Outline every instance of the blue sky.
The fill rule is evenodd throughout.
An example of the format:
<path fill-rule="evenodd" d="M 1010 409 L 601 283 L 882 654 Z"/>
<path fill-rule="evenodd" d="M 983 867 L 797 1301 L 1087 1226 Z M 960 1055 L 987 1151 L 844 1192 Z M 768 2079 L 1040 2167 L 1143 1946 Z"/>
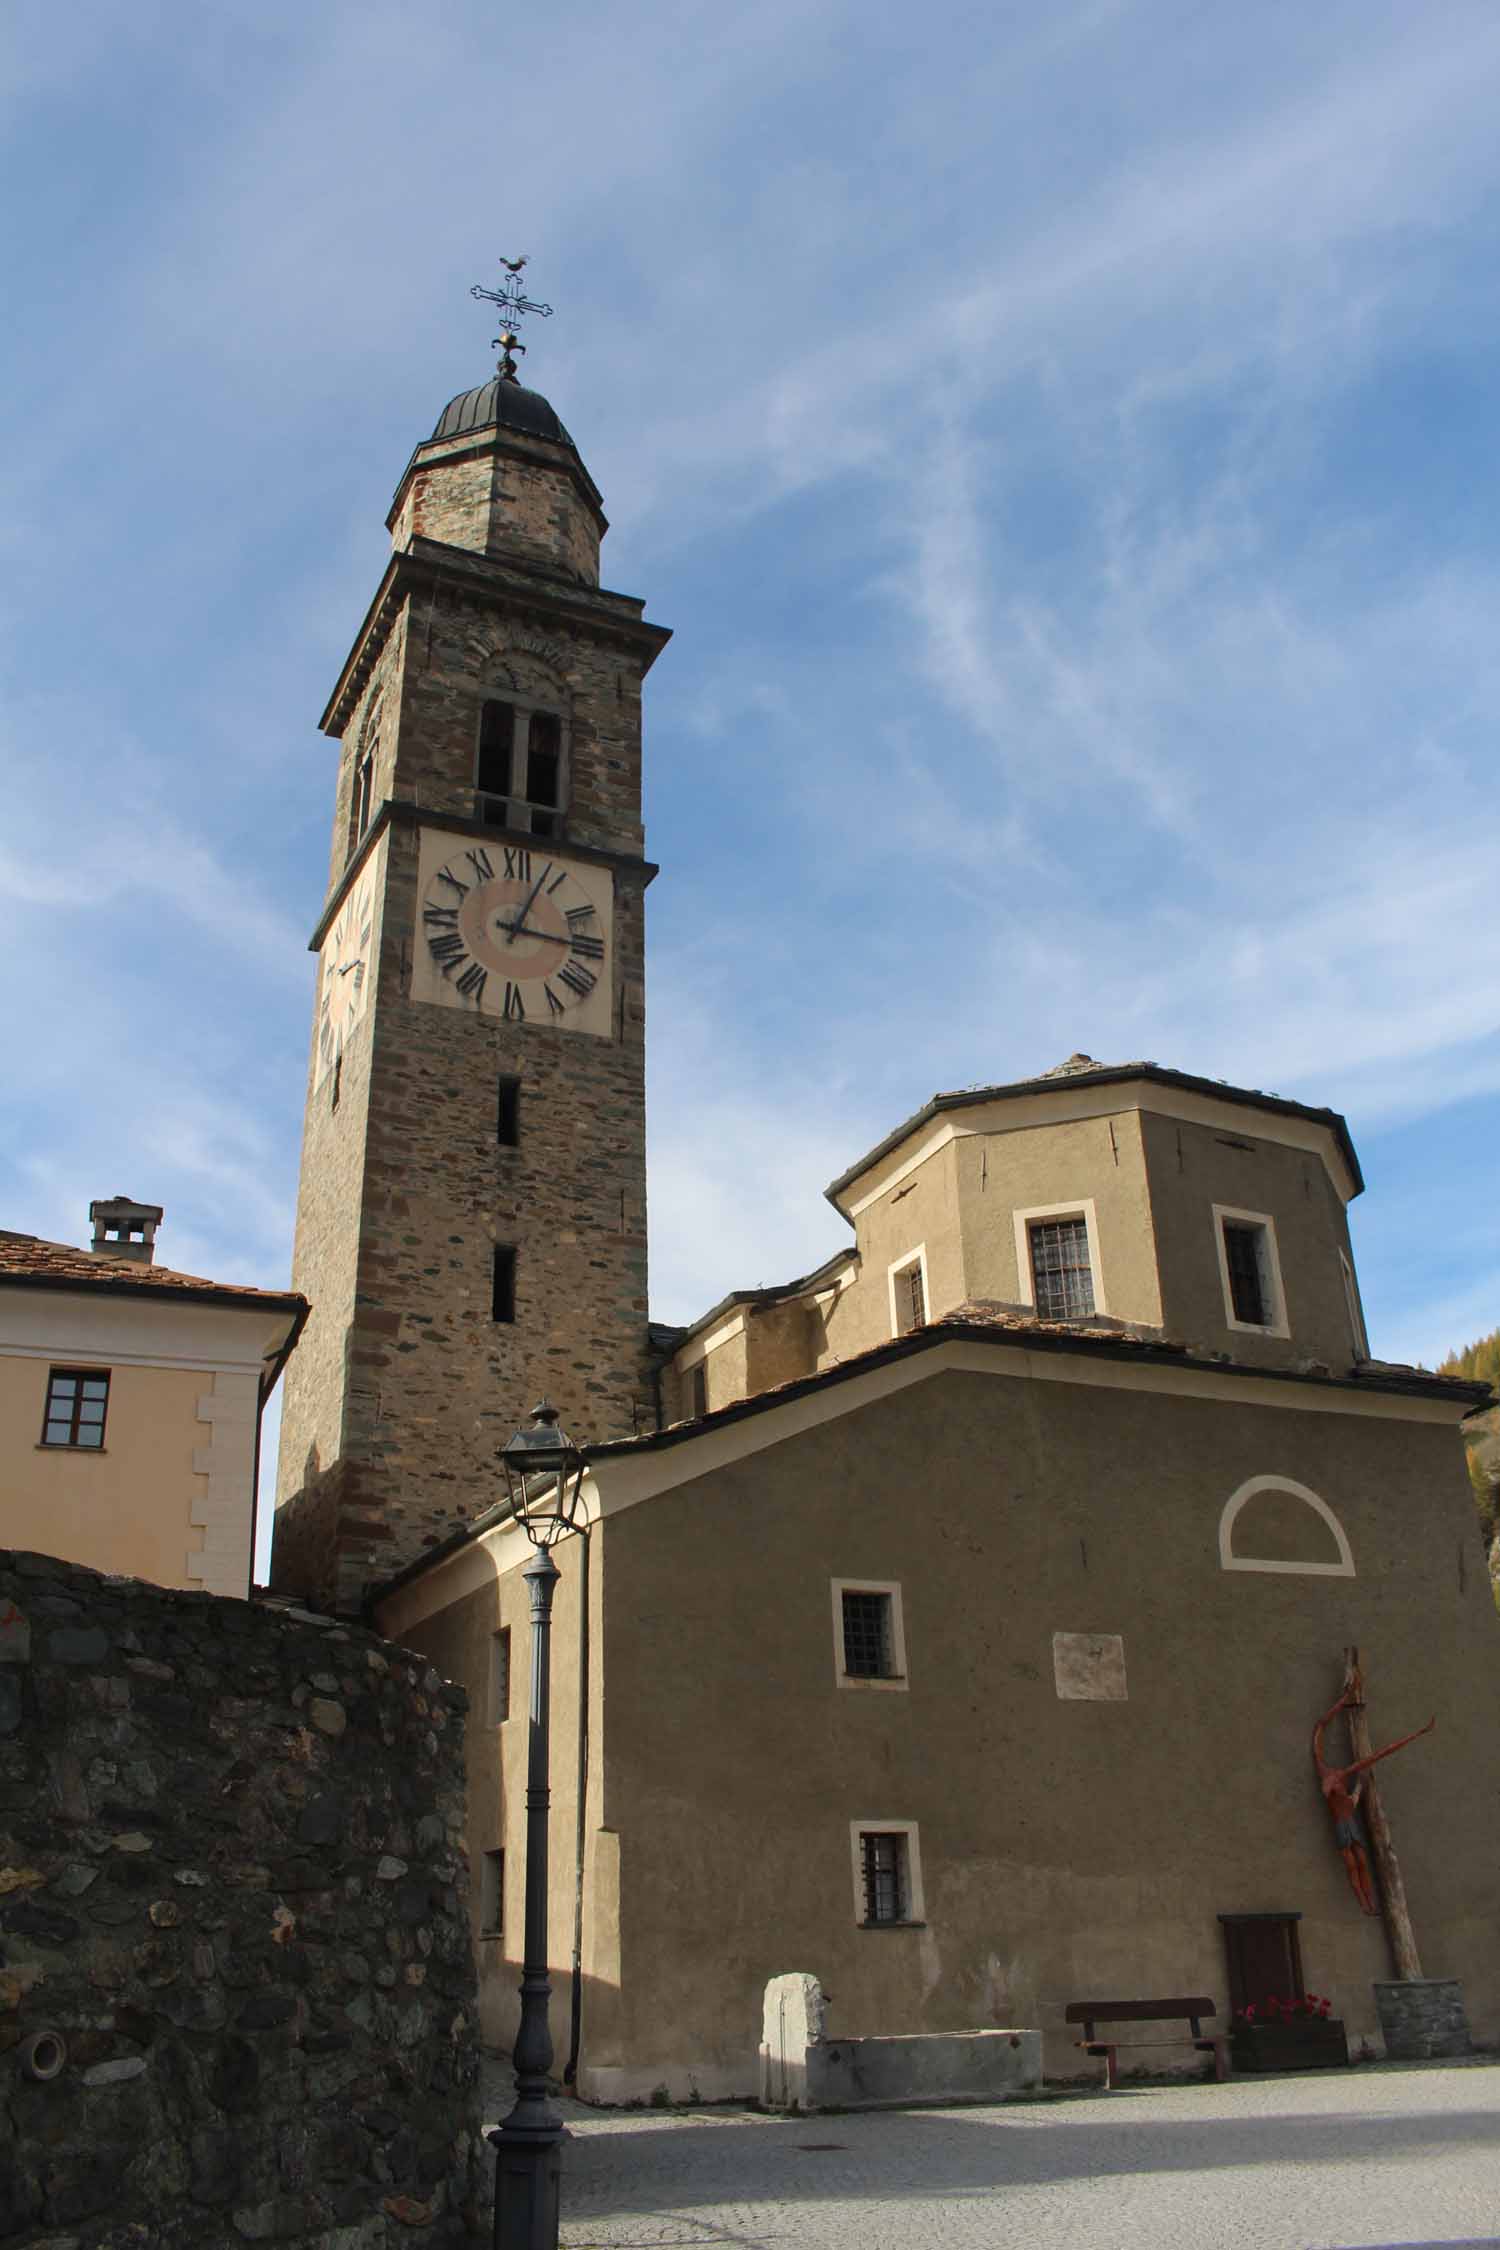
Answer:
<path fill-rule="evenodd" d="M 467 289 L 522 249 L 555 319 L 531 325 L 527 371 L 573 430 L 612 516 L 604 576 L 677 634 L 648 685 L 651 1187 L 654 1310 L 689 1318 L 728 1289 L 805 1271 L 843 1239 L 823 1184 L 936 1089 L 1027 1074 L 1075 1051 L 1152 1059 L 1344 1109 L 1370 1181 L 1353 1219 L 1375 1350 L 1428 1360 L 1500 1321 L 1500 1039 L 1496 419 L 1500 17 L 1489 4 L 1079 4 L 562 4 L 74 5 L 13 0 L 0 31 L 8 248 L 0 937 L 6 956 L 0 1224 L 80 1240 L 90 1195 L 123 1190 L 166 1205 L 162 1258 L 188 1270 L 281 1284 L 289 1269 L 303 1082 L 335 755 L 314 724 L 382 567 L 389 493 L 448 396 L 487 376 L 492 323 Z"/>

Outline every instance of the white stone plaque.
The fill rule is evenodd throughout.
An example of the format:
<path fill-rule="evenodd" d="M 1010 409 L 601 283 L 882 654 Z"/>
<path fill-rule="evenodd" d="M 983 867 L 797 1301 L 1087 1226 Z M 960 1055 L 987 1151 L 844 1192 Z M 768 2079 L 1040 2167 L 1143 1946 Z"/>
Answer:
<path fill-rule="evenodd" d="M 1123 1641 L 1121 1635 L 1057 1632 L 1053 1636 L 1053 1653 L 1056 1690 L 1059 1699 L 1124 1701 L 1128 1697 Z"/>

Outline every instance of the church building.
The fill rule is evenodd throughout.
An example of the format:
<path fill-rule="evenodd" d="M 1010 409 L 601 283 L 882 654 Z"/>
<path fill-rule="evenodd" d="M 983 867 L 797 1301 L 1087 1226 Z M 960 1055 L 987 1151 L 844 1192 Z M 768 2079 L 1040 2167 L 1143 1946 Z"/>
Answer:
<path fill-rule="evenodd" d="M 1427 1976 L 1460 1979 L 1474 2036 L 1500 2038 L 1500 1748 L 1492 1721 L 1500 1639 L 1457 1430 L 1484 1390 L 1371 1358 L 1345 1213 L 1364 1182 L 1339 1114 L 1142 1061 L 1069 1060 L 1028 1080 L 937 1096 L 831 1184 L 849 1246 L 786 1288 L 736 1291 L 685 1330 L 649 1322 L 645 1213 L 642 684 L 668 635 L 599 581 L 602 499 L 551 405 L 518 383 L 508 349 L 496 379 L 451 401 L 404 471 L 388 518 L 393 551 L 322 720 L 341 747 L 308 1089 L 294 1282 L 313 1308 L 286 1384 L 273 1583 L 375 1622 L 468 1686 L 471 1895 L 486 2039 L 506 2045 L 515 2025 L 524 1859 L 528 1543 L 502 1500 L 497 1450 L 543 1394 L 588 1450 L 587 1536 L 562 1544 L 553 1647 L 553 1949 L 568 2075 L 585 2098 L 725 2097 L 755 2090 L 762 1988 L 778 1972 L 812 1971 L 829 1990 L 831 2035 L 1041 2025 L 1050 2075 L 1078 2069 L 1065 2007 L 1100 1991 L 1255 1997 L 1256 1961 L 1287 1960 L 1373 2050 L 1387 1940 L 1350 1889 L 1313 1773 L 1308 1740 L 1357 1644 L 1382 1740 L 1437 1716 L 1436 1732 L 1380 1770 Z"/>

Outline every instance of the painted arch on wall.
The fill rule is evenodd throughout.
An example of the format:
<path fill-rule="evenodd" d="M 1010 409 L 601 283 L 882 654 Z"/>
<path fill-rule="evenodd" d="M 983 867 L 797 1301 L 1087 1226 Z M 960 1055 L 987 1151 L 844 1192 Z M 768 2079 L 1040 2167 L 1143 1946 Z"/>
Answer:
<path fill-rule="evenodd" d="M 1226 1501 L 1219 1522 L 1219 1557 L 1223 1570 L 1347 1577 L 1356 1576 L 1350 1543 L 1334 1511 L 1318 1494 L 1290 1477 L 1271 1474 L 1250 1477 Z M 1313 1539 L 1317 1554 L 1295 1551 L 1309 1546 L 1306 1510 L 1319 1520 L 1324 1532 Z"/>

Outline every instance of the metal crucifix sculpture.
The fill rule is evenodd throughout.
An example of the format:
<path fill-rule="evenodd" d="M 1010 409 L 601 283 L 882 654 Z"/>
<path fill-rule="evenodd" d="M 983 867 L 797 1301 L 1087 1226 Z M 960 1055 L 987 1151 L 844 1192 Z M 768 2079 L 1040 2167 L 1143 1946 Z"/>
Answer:
<path fill-rule="evenodd" d="M 525 350 L 511 324 L 533 314 L 539 317 L 551 317 L 553 308 L 549 305 L 532 300 L 524 294 L 521 275 L 528 262 L 527 255 L 514 259 L 499 259 L 507 277 L 498 291 L 473 284 L 470 293 L 474 298 L 492 302 L 499 308 L 502 323 L 500 332 L 491 344 L 502 354 L 497 368 L 502 380 L 517 381 L 517 371 L 514 354 Z"/>
<path fill-rule="evenodd" d="M 1358 1815 L 1362 1797 L 1368 1810 L 1371 1843 L 1380 1872 L 1387 1927 L 1399 1977 L 1420 1977 L 1421 1973 L 1403 1885 L 1388 1826 L 1370 1772 L 1382 1760 L 1434 1729 L 1436 1719 L 1376 1751 L 1370 1748 L 1358 1649 L 1346 1649 L 1344 1689 L 1314 1727 L 1311 1746 L 1319 1787 L 1335 1825 L 1335 1841 L 1362 1912 L 1373 1917 L 1382 1912 Z M 1341 1710 L 1348 1714 L 1353 1761 L 1337 1768 L 1329 1764 L 1323 1749 L 1325 1729 Z"/>

